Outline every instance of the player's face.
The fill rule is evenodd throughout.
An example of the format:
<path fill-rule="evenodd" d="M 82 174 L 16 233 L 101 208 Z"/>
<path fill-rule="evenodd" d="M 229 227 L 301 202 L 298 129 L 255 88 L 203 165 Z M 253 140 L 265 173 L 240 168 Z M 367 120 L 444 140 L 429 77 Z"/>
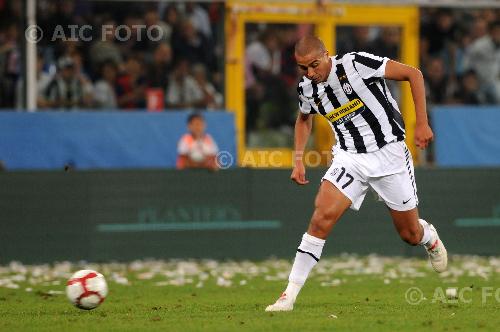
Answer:
<path fill-rule="evenodd" d="M 331 66 L 330 59 L 327 52 L 322 53 L 314 52 L 305 56 L 301 56 L 295 53 L 295 58 L 299 69 L 301 73 L 316 84 L 322 82 L 326 81 L 330 72 Z"/>

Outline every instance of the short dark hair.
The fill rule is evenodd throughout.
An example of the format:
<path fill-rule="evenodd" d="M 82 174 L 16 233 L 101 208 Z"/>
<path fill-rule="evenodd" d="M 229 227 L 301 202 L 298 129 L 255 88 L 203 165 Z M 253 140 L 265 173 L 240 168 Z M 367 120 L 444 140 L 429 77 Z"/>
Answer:
<path fill-rule="evenodd" d="M 193 112 L 195 113 L 191 113 L 188 117 L 187 120 L 187 124 L 190 124 L 193 120 L 198 119 L 204 120 L 204 118 L 202 114 L 197 112 Z"/>
<path fill-rule="evenodd" d="M 324 44 L 318 37 L 309 35 L 306 35 L 298 40 L 295 45 L 295 54 L 297 54 L 301 56 L 304 56 L 309 54 L 313 52 L 316 52 L 321 53 L 326 52 L 326 48 Z"/>

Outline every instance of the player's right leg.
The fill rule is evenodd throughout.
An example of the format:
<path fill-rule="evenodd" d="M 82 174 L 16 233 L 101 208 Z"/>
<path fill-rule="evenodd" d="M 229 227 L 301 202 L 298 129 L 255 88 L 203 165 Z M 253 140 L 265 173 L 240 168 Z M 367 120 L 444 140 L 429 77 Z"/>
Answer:
<path fill-rule="evenodd" d="M 267 307 L 265 311 L 291 311 L 297 296 L 312 269 L 320 259 L 325 240 L 333 227 L 343 214 L 351 205 L 351 200 L 344 195 L 335 185 L 328 181 L 323 181 L 315 201 L 315 209 L 307 231 L 303 236 L 297 251 L 294 263 L 289 278 L 289 283 L 286 289 L 275 303 Z"/>

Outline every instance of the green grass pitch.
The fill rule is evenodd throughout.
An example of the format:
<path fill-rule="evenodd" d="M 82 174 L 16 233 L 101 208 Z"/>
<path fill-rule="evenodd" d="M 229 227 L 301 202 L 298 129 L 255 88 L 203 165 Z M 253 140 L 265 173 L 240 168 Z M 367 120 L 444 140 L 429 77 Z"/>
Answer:
<path fill-rule="evenodd" d="M 259 262 L 241 261 L 220 262 L 209 260 L 137 261 L 128 263 L 92 264 L 77 264 L 63 263 L 35 266 L 26 266 L 16 263 L 0 267 L 0 331 L 269 331 L 499 331 L 500 325 L 500 258 L 463 256 L 451 257 L 449 270 L 441 275 L 434 273 L 425 260 L 413 258 L 391 258 L 376 256 L 363 256 L 342 255 L 321 259 L 296 302 L 294 311 L 283 313 L 266 313 L 263 308 L 274 302 L 284 288 L 291 261 L 271 259 Z M 98 270 L 106 276 L 110 292 L 106 300 L 97 310 L 85 311 L 73 307 L 67 300 L 64 291 L 66 279 L 75 271 L 84 267 Z M 446 289 L 451 287 L 457 288 L 458 298 L 450 298 L 445 295 Z"/>

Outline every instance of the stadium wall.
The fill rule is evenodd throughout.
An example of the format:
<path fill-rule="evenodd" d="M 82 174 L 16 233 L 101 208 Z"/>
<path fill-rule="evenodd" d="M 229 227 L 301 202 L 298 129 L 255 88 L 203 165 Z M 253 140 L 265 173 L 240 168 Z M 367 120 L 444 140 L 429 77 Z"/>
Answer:
<path fill-rule="evenodd" d="M 485 167 L 500 166 L 500 136 L 499 132 L 500 118 L 500 106 L 485 107 L 469 106 L 440 106 L 433 109 L 431 115 L 432 124 L 435 134 L 435 153 L 437 165 L 447 167 Z"/>
<path fill-rule="evenodd" d="M 36 170 L 63 169 L 66 164 L 78 169 L 117 169 L 140 168 L 175 168 L 177 153 L 177 142 L 187 130 L 186 121 L 190 111 L 175 111 L 148 113 L 144 111 L 122 112 L 54 112 L 33 113 L 19 112 L 0 112 L 0 158 L 8 170 Z M 234 114 L 230 112 L 203 112 L 207 125 L 207 132 L 213 136 L 220 149 L 236 156 L 235 127 Z"/>
<path fill-rule="evenodd" d="M 288 170 L 231 169 L 214 173 L 202 170 L 185 171 L 165 170 L 135 171 L 27 172 L 0 172 L 0 264 L 15 260 L 28 263 L 68 260 L 88 260 L 92 261 L 125 260 L 150 257 L 163 258 L 214 258 L 259 259 L 271 256 L 292 258 L 312 212 L 314 197 L 324 169 L 312 169 L 308 173 L 311 184 L 299 187 L 290 182 Z M 461 169 L 441 169 L 437 170 L 417 170 L 421 215 L 438 227 L 450 253 L 471 254 L 500 254 L 498 243 L 500 232 L 500 169 L 465 170 Z M 375 201 L 373 195 L 367 195 L 361 211 L 357 213 L 349 211 L 336 227 L 325 248 L 324 255 L 333 255 L 345 252 L 365 254 L 376 253 L 387 255 L 423 255 L 421 248 L 411 247 L 401 241 L 393 228 L 384 205 Z"/>

